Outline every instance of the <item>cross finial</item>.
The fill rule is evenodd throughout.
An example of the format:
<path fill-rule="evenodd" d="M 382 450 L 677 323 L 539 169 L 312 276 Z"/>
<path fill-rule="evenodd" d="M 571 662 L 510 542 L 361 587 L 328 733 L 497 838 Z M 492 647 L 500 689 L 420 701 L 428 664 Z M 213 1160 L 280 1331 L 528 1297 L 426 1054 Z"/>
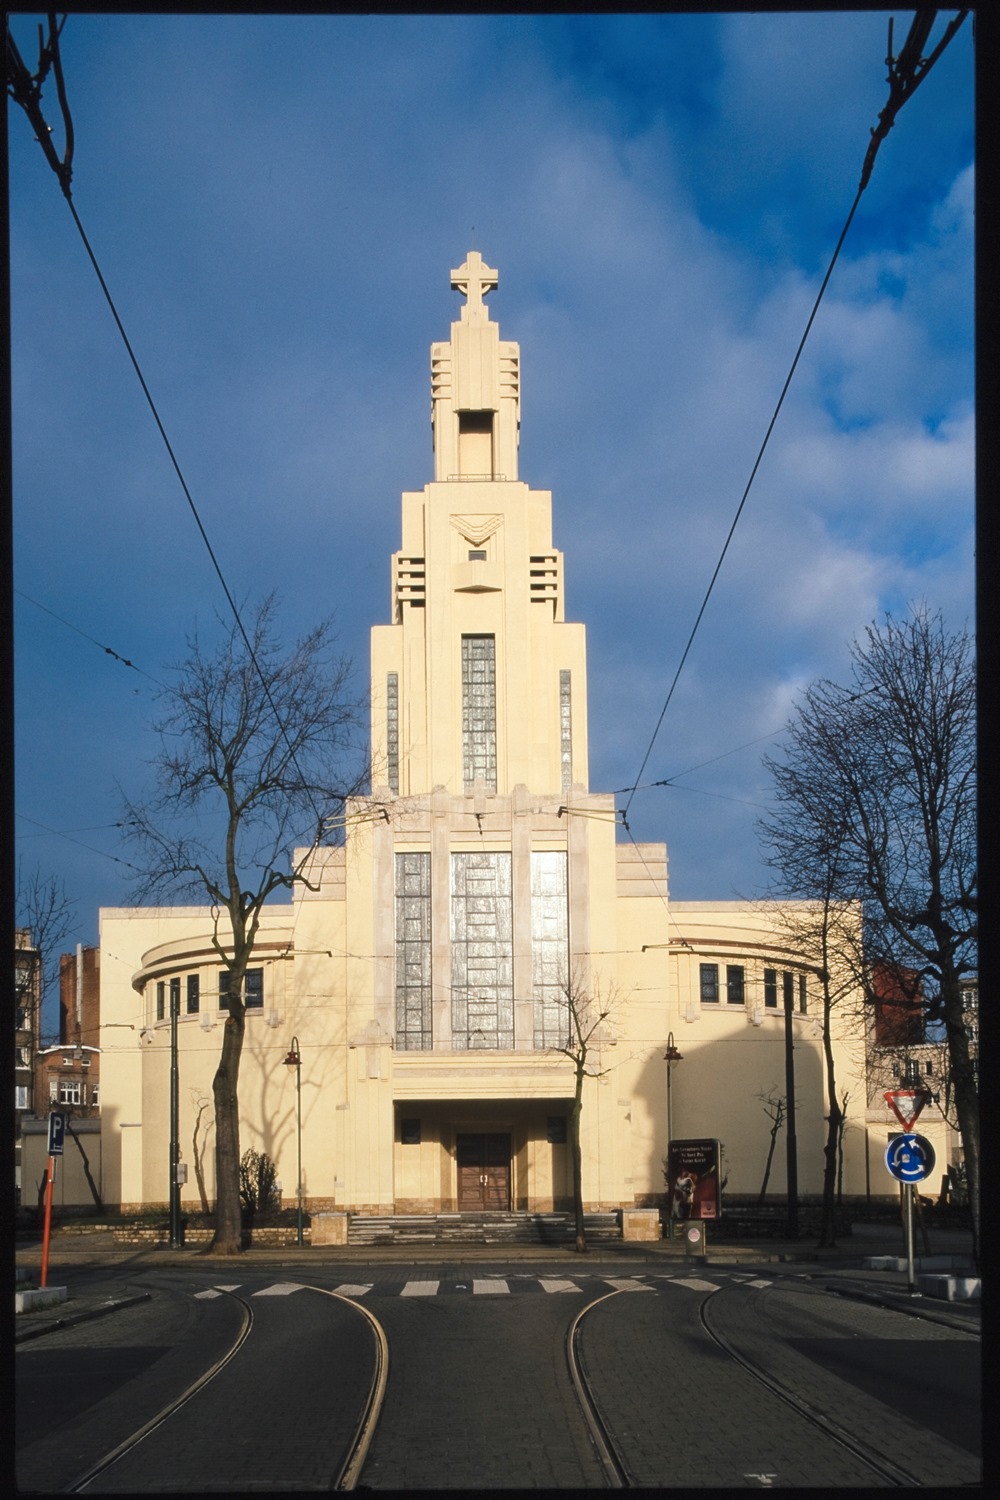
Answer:
<path fill-rule="evenodd" d="M 498 286 L 498 272 L 485 265 L 479 252 L 472 249 L 468 254 L 463 265 L 451 271 L 451 287 L 465 294 L 467 301 L 462 310 L 462 317 L 464 321 L 478 320 L 487 315 L 483 299 L 486 293 Z"/>

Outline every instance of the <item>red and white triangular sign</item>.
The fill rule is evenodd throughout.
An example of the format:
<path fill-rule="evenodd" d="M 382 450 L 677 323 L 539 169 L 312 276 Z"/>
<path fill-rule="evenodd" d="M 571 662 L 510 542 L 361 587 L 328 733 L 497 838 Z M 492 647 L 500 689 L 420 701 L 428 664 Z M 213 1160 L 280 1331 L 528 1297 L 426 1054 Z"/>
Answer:
<path fill-rule="evenodd" d="M 919 1088 L 914 1089 L 899 1089 L 885 1092 L 884 1097 L 905 1131 L 910 1131 L 920 1114 L 924 1106 L 932 1098 L 929 1090 Z"/>

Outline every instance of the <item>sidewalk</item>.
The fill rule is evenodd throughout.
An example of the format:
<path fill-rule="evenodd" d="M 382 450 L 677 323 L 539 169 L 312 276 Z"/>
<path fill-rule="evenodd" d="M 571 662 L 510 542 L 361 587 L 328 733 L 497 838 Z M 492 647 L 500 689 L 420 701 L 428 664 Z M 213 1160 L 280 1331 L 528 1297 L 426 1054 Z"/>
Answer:
<path fill-rule="evenodd" d="M 950 1302 L 908 1292 L 901 1230 L 892 1225 L 860 1224 L 834 1248 L 818 1250 L 813 1242 L 754 1241 L 709 1243 L 704 1259 L 689 1258 L 683 1240 L 600 1243 L 578 1258 L 570 1247 L 526 1244 L 488 1245 L 302 1246 L 252 1248 L 229 1260 L 209 1256 L 201 1246 L 188 1249 L 140 1248 L 115 1243 L 111 1231 L 82 1235 L 54 1235 L 50 1245 L 48 1286 L 67 1286 L 66 1301 L 16 1316 L 15 1342 L 129 1307 L 151 1295 L 138 1284 L 149 1270 L 186 1268 L 225 1281 L 238 1266 L 241 1273 L 365 1266 L 443 1265 L 477 1263 L 495 1267 L 576 1263 L 580 1274 L 601 1276 L 601 1265 L 630 1263 L 671 1268 L 729 1269 L 742 1264 L 800 1266 L 813 1280 L 842 1295 L 860 1298 L 951 1326 L 978 1332 L 981 1326 L 980 1302 Z M 934 1262 L 970 1257 L 972 1236 L 967 1231 L 933 1230 L 929 1234 L 930 1265 L 921 1239 L 915 1257 L 916 1270 L 937 1268 Z M 41 1237 L 18 1237 L 15 1262 L 37 1274 L 41 1265 Z M 903 1258 L 903 1269 L 874 1269 L 864 1263 L 880 1257 Z M 88 1287 L 88 1271 L 108 1271 L 99 1291 Z"/>

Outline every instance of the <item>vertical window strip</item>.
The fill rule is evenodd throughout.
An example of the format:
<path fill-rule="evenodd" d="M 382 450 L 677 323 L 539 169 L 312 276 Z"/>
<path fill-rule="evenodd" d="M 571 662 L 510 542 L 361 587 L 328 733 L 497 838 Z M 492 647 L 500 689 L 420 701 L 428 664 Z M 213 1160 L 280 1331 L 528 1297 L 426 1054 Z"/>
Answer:
<path fill-rule="evenodd" d="M 395 860 L 395 978 L 396 1046 L 401 1050 L 429 1050 L 433 1047 L 432 1014 L 431 920 L 431 858 L 429 852 L 396 853 Z"/>
<path fill-rule="evenodd" d="M 569 1015 L 567 989 L 569 971 L 567 857 L 562 851 L 533 851 L 531 855 L 531 900 L 534 1036 L 534 1048 L 541 1049 L 565 1046 L 569 1037 Z"/>
<path fill-rule="evenodd" d="M 496 720 L 495 637 L 489 636 L 462 636 L 463 755 L 465 788 L 469 789 L 477 778 L 482 778 L 489 789 L 496 790 Z"/>
<path fill-rule="evenodd" d="M 512 907 L 510 852 L 461 852 L 452 854 L 452 1045 L 455 1050 L 510 1050 L 514 1046 Z"/>
<path fill-rule="evenodd" d="M 572 781 L 572 726 L 571 671 L 563 669 L 560 673 L 560 746 L 561 768 L 561 788 L 564 793 L 569 791 Z"/>
<path fill-rule="evenodd" d="M 701 963 L 700 968 L 700 997 L 702 1003 L 717 1003 L 719 998 L 719 970 L 717 964 Z"/>
<path fill-rule="evenodd" d="M 386 734 L 388 783 L 393 795 L 399 795 L 399 716 L 398 673 L 390 671 L 387 675 L 386 688 Z"/>

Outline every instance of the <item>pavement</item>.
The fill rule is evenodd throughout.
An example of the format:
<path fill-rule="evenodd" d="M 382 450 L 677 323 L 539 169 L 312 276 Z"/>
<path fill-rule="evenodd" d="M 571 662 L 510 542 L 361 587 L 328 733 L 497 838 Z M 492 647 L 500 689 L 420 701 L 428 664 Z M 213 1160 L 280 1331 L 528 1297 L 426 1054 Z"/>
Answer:
<path fill-rule="evenodd" d="M 120 1310 L 152 1295 L 142 1284 L 145 1275 L 152 1270 L 233 1266 L 238 1263 L 246 1272 L 298 1269 L 487 1263 L 491 1266 L 577 1262 L 580 1273 L 601 1276 L 600 1265 L 629 1263 L 715 1269 L 742 1265 L 784 1264 L 841 1295 L 892 1308 L 934 1322 L 977 1333 L 981 1331 L 981 1302 L 968 1300 L 950 1302 L 908 1291 L 902 1231 L 890 1224 L 859 1224 L 834 1247 L 819 1249 L 808 1241 L 751 1241 L 708 1243 L 705 1257 L 692 1258 L 682 1240 L 598 1243 L 578 1258 L 571 1247 L 532 1244 L 480 1245 L 399 1244 L 390 1246 L 286 1246 L 253 1248 L 230 1260 L 214 1259 L 201 1246 L 175 1250 L 165 1247 L 136 1247 L 116 1243 L 110 1230 L 79 1235 L 54 1233 L 50 1242 L 47 1286 L 67 1286 L 66 1301 L 17 1315 L 15 1322 L 16 1343 Z M 919 1237 L 915 1271 L 938 1269 L 941 1259 L 956 1259 L 954 1274 L 962 1275 L 961 1259 L 971 1268 L 971 1232 L 932 1228 L 926 1247 Z M 18 1235 L 15 1262 L 39 1278 L 42 1251 L 41 1236 Z M 904 1269 L 875 1269 L 865 1263 L 880 1257 L 903 1257 Z"/>

